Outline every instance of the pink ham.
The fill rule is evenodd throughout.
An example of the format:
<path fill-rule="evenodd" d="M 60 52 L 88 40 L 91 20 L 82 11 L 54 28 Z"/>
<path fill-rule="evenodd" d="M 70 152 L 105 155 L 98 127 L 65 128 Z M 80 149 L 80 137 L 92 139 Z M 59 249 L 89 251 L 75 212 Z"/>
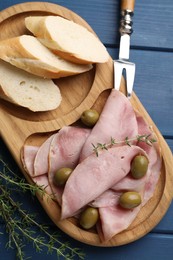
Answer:
<path fill-rule="evenodd" d="M 130 174 L 129 174 L 123 178 L 108 190 L 106 191 L 94 200 L 91 204 L 91 206 L 96 207 L 108 207 L 117 205 L 117 203 L 122 192 L 128 191 L 132 191 L 141 192 L 145 187 L 147 179 L 147 175 L 140 179 L 135 179 L 130 176 Z"/>
<path fill-rule="evenodd" d="M 63 190 L 63 188 L 59 187 L 54 184 L 54 175 L 57 170 L 63 167 L 75 168 L 78 162 L 81 150 L 86 139 L 90 132 L 90 130 L 88 129 L 81 128 L 77 127 L 73 127 L 67 126 L 69 127 L 63 127 L 53 138 L 50 146 L 49 157 L 49 170 L 48 177 L 51 188 L 54 195 L 60 205 L 61 205 L 61 198 Z"/>
<path fill-rule="evenodd" d="M 34 177 L 34 161 L 37 153 L 39 149 L 40 148 L 36 146 L 26 145 L 25 145 L 23 149 L 23 156 L 22 160 L 25 168 L 27 172 L 30 176 L 32 178 L 33 182 L 39 186 L 43 189 L 44 189 L 47 194 L 51 195 L 52 193 L 48 182 L 48 178 L 47 174 L 46 174 L 39 176 Z"/>
<path fill-rule="evenodd" d="M 23 162 L 24 167 L 28 174 L 32 177 L 34 176 L 34 165 L 33 167 L 34 163 L 35 157 L 39 148 L 40 147 L 28 145 L 25 145 L 23 148 L 22 162 Z"/>
<path fill-rule="evenodd" d="M 111 188 L 112 190 L 117 191 L 125 191 L 132 190 L 137 192 L 144 188 L 146 181 L 146 176 L 144 176 L 144 177 L 140 179 L 136 179 L 132 178 L 130 174 L 128 175 L 117 183 L 112 187 Z"/>
<path fill-rule="evenodd" d="M 149 167 L 150 175 L 147 180 L 146 183 L 145 187 L 145 191 L 143 205 L 144 205 L 150 200 L 153 195 L 157 184 L 160 176 L 161 163 L 161 159 L 159 157 L 158 160 L 154 163 L 156 164 L 154 164 Z"/>
<path fill-rule="evenodd" d="M 77 127 L 65 126 L 55 135 L 52 141 L 50 146 L 49 157 L 49 172 L 54 172 L 58 169 L 62 167 L 67 167 L 74 168 L 78 162 L 80 153 L 85 141 L 88 136 L 91 130 Z"/>
<path fill-rule="evenodd" d="M 98 158 L 95 153 L 89 156 L 78 165 L 73 172 L 66 183 L 62 198 L 62 219 L 72 216 L 80 209 L 84 206 L 91 202 L 104 192 L 110 188 L 127 175 L 130 170 L 130 165 L 132 158 L 138 154 L 145 154 L 143 150 L 136 146 L 130 146 L 132 147 L 126 146 L 117 147 L 115 146 L 106 150 L 100 151 Z"/>
<path fill-rule="evenodd" d="M 106 207 L 99 208 L 99 212 L 101 223 L 101 231 L 99 229 L 99 233 L 101 232 L 100 236 L 104 242 L 109 240 L 115 235 L 128 228 L 129 226 L 133 221 L 135 219 L 141 208 L 141 206 L 139 206 L 131 210 L 124 209 L 117 205 L 110 207 Z"/>
<path fill-rule="evenodd" d="M 149 159 L 149 163 L 148 170 L 146 178 L 145 191 L 143 205 L 145 205 L 151 197 L 152 197 L 157 184 L 160 176 L 161 163 L 161 159 L 160 155 L 159 146 L 158 142 L 152 144 L 151 146 L 146 144 L 147 143 L 139 142 L 137 145 L 147 152 L 147 154 Z M 144 117 L 138 116 L 137 115 L 137 120 L 138 124 L 139 132 L 140 135 L 147 134 L 149 134 L 156 139 L 156 136 L 153 136 L 153 132 L 151 127 L 148 126 L 148 125 L 143 118 Z"/>
<path fill-rule="evenodd" d="M 34 164 L 34 176 L 39 176 L 48 173 L 48 158 L 50 146 L 51 142 L 54 137 L 55 134 L 53 134 L 48 138 L 47 138 L 45 142 L 41 145 L 35 157 Z"/>
<path fill-rule="evenodd" d="M 36 184 L 42 188 L 48 195 L 52 196 L 52 191 L 49 184 L 48 179 L 48 178 L 47 174 L 42 174 L 44 175 L 37 176 L 32 178 L 32 179 L 34 182 Z"/>
<path fill-rule="evenodd" d="M 96 145 L 98 143 L 110 143 L 111 137 L 118 141 L 125 140 L 126 137 L 130 138 L 135 137 L 138 133 L 138 129 L 135 112 L 134 111 L 129 100 L 120 92 L 113 89 L 110 94 L 105 105 L 101 114 L 99 120 L 92 130 L 91 133 L 87 139 L 81 153 L 80 160 L 81 161 L 93 152 L 93 148 L 92 144 Z"/>
<path fill-rule="evenodd" d="M 109 207 L 113 206 L 118 205 L 120 196 L 123 193 L 121 192 L 117 192 L 111 189 L 109 189 L 107 190 L 94 200 L 89 204 L 93 207 L 99 208 L 104 207 Z"/>

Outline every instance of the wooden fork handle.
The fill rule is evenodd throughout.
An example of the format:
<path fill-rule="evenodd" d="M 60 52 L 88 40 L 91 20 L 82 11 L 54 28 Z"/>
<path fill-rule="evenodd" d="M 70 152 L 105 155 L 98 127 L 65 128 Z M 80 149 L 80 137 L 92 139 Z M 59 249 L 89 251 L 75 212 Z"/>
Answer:
<path fill-rule="evenodd" d="M 126 10 L 134 12 L 134 10 L 135 0 L 121 0 L 121 11 Z"/>

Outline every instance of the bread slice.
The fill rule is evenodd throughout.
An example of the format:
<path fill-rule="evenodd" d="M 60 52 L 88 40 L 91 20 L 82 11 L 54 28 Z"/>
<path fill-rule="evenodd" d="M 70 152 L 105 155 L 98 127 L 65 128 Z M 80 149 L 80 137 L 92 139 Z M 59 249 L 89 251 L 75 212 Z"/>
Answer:
<path fill-rule="evenodd" d="M 10 64 L 5 62 L 1 60 L 0 63 L 0 98 L 4 99 L 19 106 L 27 108 L 34 112 L 39 111 L 47 111 L 55 109 L 60 105 L 61 101 L 61 94 L 58 86 L 54 84 L 52 80 L 48 79 L 44 79 L 26 72 L 15 67 Z"/>
<path fill-rule="evenodd" d="M 108 61 L 109 57 L 108 53 L 105 47 L 97 37 L 92 33 L 82 26 L 73 22 L 58 16 L 32 16 L 25 18 L 25 24 L 28 29 L 46 46 L 54 52 L 63 58 L 73 62 L 84 64 L 95 63 L 103 63 Z"/>
<path fill-rule="evenodd" d="M 92 65 L 80 65 L 72 63 L 61 58 L 54 54 L 47 48 L 39 42 L 35 36 L 25 35 L 20 36 L 0 41 L 0 58 L 18 67 L 35 75 L 40 76 L 46 78 L 58 78 L 78 74 L 90 70 L 92 67 Z"/>

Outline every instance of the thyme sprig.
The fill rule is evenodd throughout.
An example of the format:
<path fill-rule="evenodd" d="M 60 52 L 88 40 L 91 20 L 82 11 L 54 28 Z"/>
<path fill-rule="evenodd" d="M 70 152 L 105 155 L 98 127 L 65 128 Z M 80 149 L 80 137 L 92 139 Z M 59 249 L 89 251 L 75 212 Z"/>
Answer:
<path fill-rule="evenodd" d="M 78 257 L 78 259 L 84 259 L 84 253 L 78 248 L 72 248 L 68 242 L 62 242 L 60 238 L 60 232 L 51 232 L 50 227 L 39 223 L 35 220 L 37 216 L 35 214 L 29 213 L 26 210 L 22 209 L 22 203 L 16 202 L 13 198 L 14 191 L 17 192 L 26 192 L 30 191 L 34 196 L 38 191 L 43 197 L 46 193 L 42 186 L 33 185 L 26 183 L 25 179 L 20 177 L 18 174 L 14 173 L 6 163 L 0 157 L 0 164 L 2 164 L 2 171 L 0 171 L 0 218 L 5 222 L 6 230 L 9 236 L 8 242 L 6 246 L 9 248 L 16 248 L 16 254 L 17 258 L 21 260 L 25 259 L 24 248 L 26 244 L 31 241 L 37 252 L 41 252 L 43 249 L 47 249 L 47 253 L 51 253 L 56 252 L 57 257 L 61 257 L 65 259 L 74 259 L 74 257 Z M 1 236 L 4 233 L 0 233 Z"/>
<path fill-rule="evenodd" d="M 132 138 L 130 138 L 126 137 L 124 140 L 120 140 L 118 141 L 111 137 L 110 142 L 106 144 L 107 143 L 101 144 L 103 143 L 97 143 L 96 145 L 92 143 L 93 148 L 93 152 L 98 156 L 99 150 L 109 150 L 107 149 L 115 145 L 122 145 L 124 144 L 130 146 L 132 145 L 134 141 L 139 142 L 143 142 L 147 144 L 148 145 L 152 146 L 153 143 L 157 142 L 157 140 L 153 138 L 151 134 L 145 134 L 143 135 L 138 135 Z"/>

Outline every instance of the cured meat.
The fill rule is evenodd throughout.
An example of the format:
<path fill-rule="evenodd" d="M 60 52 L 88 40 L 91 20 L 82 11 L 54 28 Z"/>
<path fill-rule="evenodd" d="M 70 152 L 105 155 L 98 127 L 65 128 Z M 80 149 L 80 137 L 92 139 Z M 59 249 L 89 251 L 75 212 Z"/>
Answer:
<path fill-rule="evenodd" d="M 139 206 L 131 210 L 124 209 L 119 206 L 120 205 L 114 205 L 116 206 L 108 207 L 103 207 L 99 208 L 99 212 L 101 223 L 102 240 L 106 241 L 110 240 L 113 236 L 128 228 L 129 226 L 136 217 L 139 212 L 141 208 L 141 206 Z"/>
<path fill-rule="evenodd" d="M 34 163 L 35 157 L 39 148 L 40 147 L 28 145 L 25 145 L 23 148 L 22 160 L 24 167 L 28 174 L 32 177 L 34 176 Z"/>
<path fill-rule="evenodd" d="M 92 130 L 75 127 L 64 127 L 56 134 L 47 139 L 40 148 L 29 146 L 24 147 L 24 163 L 25 167 L 37 185 L 43 186 L 48 194 L 53 194 L 57 201 L 62 207 L 62 219 L 75 215 L 80 211 L 88 204 L 99 208 L 100 220 L 99 236 L 102 233 L 103 240 L 109 240 L 113 236 L 127 228 L 135 218 L 143 205 L 152 197 L 160 175 L 161 160 L 159 154 L 159 150 L 158 143 L 155 143 L 150 146 L 145 142 L 134 142 L 135 145 L 129 146 L 122 144 L 118 146 L 113 146 L 106 150 L 100 150 L 98 156 L 94 153 L 92 144 L 97 145 L 97 143 L 105 144 L 109 144 L 112 137 L 117 141 L 133 138 L 138 135 L 153 135 L 152 130 L 141 116 L 136 115 L 128 99 L 122 94 L 116 90 L 112 90 L 98 122 Z M 143 154 L 149 158 L 149 164 L 147 174 L 142 178 L 137 180 L 132 178 L 129 173 L 130 171 L 131 160 L 138 154 Z M 119 197 L 123 191 L 128 191 L 128 189 L 142 193 L 142 204 L 133 210 L 125 210 L 119 206 Z M 69 167 L 74 169 L 64 188 L 58 187 L 54 184 L 54 175 L 57 170 L 63 167 Z"/>
<path fill-rule="evenodd" d="M 143 189 L 144 191 L 145 184 L 146 186 L 147 175 L 140 179 L 135 179 L 130 176 L 130 174 L 129 174 L 123 178 L 108 190 L 106 191 L 94 200 L 91 204 L 91 206 L 96 207 L 108 207 L 117 205 L 117 203 L 122 192 L 128 191 L 132 191 L 141 192 Z"/>
<path fill-rule="evenodd" d="M 159 146 L 158 142 L 151 144 L 153 145 L 148 145 L 147 143 L 143 142 L 139 142 L 137 145 L 140 147 L 144 150 L 145 150 L 149 158 L 149 162 L 147 174 L 146 178 L 145 191 L 143 203 L 144 206 L 153 195 L 155 189 L 159 179 L 160 175 L 161 164 L 161 160 Z M 142 117 L 138 115 L 137 118 L 138 126 L 139 128 L 139 132 L 141 135 L 146 134 L 150 135 L 154 137 L 155 140 L 156 138 L 156 136 L 154 136 L 151 126 L 150 128 L 148 125 Z"/>
<path fill-rule="evenodd" d="M 79 158 L 80 153 L 85 141 L 88 136 L 91 130 L 82 128 L 69 126 L 65 126 L 55 135 L 52 141 L 50 146 L 49 157 L 49 172 L 54 172 L 58 169 L 64 167 L 68 167 L 73 168 L 77 165 Z"/>
<path fill-rule="evenodd" d="M 129 100 L 120 92 L 114 89 L 113 89 L 110 94 L 104 107 L 99 119 L 97 123 L 92 130 L 91 133 L 87 139 L 81 153 L 80 160 L 81 161 L 93 152 L 93 148 L 92 144 L 96 145 L 98 143 L 110 143 L 111 137 L 118 141 L 125 140 L 126 137 L 130 138 L 135 137 L 138 133 L 138 127 L 135 113 L 131 104 Z"/>
<path fill-rule="evenodd" d="M 39 176 L 34 177 L 34 162 L 36 155 L 39 150 L 39 147 L 36 146 L 26 145 L 23 148 L 23 156 L 22 161 L 24 165 L 24 167 L 27 172 L 30 176 L 32 178 L 33 182 L 39 186 L 44 189 L 47 194 L 52 195 L 52 190 L 51 192 L 50 186 L 48 182 L 48 178 L 47 174 L 46 174 Z"/>
<path fill-rule="evenodd" d="M 93 207 L 99 208 L 104 207 L 109 207 L 113 206 L 118 205 L 119 200 L 120 196 L 123 193 L 121 192 L 117 192 L 111 189 L 107 190 L 93 201 L 89 204 Z"/>
<path fill-rule="evenodd" d="M 49 168 L 48 177 L 51 188 L 54 195 L 59 204 L 61 205 L 61 198 L 63 190 L 63 188 L 59 187 L 54 184 L 54 178 L 55 172 L 59 169 L 63 167 L 75 168 L 78 162 L 81 150 L 88 135 L 89 135 L 90 131 L 89 129 L 80 128 L 76 127 L 72 127 L 68 126 L 69 127 L 63 127 L 53 138 L 50 145 L 49 158 Z"/>
<path fill-rule="evenodd" d="M 132 147 L 126 146 L 117 147 L 115 146 L 106 150 L 100 151 L 98 158 L 95 153 L 89 156 L 79 164 L 77 166 L 70 176 L 65 186 L 62 198 L 62 219 L 69 217 L 73 215 L 81 208 L 91 202 L 105 191 L 110 188 L 114 185 L 129 173 L 130 169 L 130 165 L 132 158 L 138 154 L 144 154 L 143 150 L 136 146 L 130 146 Z"/>
<path fill-rule="evenodd" d="M 132 190 L 137 192 L 143 189 L 145 185 L 146 181 L 146 176 L 142 177 L 144 178 L 139 179 L 135 179 L 130 176 L 130 174 L 124 178 L 117 183 L 112 187 L 111 188 L 112 190 L 117 191 L 125 191 Z"/>
<path fill-rule="evenodd" d="M 35 183 L 36 184 L 42 188 L 43 189 L 44 189 L 47 194 L 51 196 L 52 195 L 52 191 L 49 184 L 48 179 L 48 178 L 47 174 L 42 174 L 44 175 L 37 176 L 32 178 L 32 179 Z"/>
<path fill-rule="evenodd" d="M 45 142 L 41 145 L 35 157 L 34 164 L 34 176 L 39 176 L 48 173 L 48 158 L 50 146 L 51 142 L 54 137 L 55 134 L 53 134 L 48 138 L 47 138 Z"/>

